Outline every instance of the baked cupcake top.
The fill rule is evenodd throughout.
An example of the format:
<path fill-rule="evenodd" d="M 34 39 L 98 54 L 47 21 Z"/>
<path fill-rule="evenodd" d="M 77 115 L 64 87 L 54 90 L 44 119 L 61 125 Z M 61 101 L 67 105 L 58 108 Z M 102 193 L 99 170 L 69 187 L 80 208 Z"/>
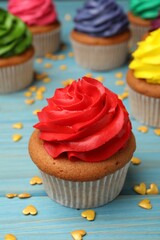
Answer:
<path fill-rule="evenodd" d="M 9 57 L 21 54 L 31 46 L 32 42 L 32 35 L 25 24 L 25 23 L 15 16 L 2 9 L 0 9 L 0 57 L 2 58 Z"/>
<path fill-rule="evenodd" d="M 44 141 L 44 147 L 50 156 L 57 158 L 64 156 L 71 160 L 79 159 L 77 160 L 92 162 L 96 162 L 105 160 L 116 153 L 125 146 L 131 135 L 131 125 L 128 114 L 121 100 L 115 94 L 105 87 L 98 81 L 91 78 L 84 77 L 80 80 L 76 81 L 64 88 L 60 88 L 56 90 L 54 96 L 48 100 L 48 106 L 44 107 L 41 112 L 38 113 L 39 122 L 33 127 L 39 129 L 40 133 L 39 137 Z"/>
<path fill-rule="evenodd" d="M 157 17 L 159 13 L 160 9 L 160 1 L 158 0 L 130 0 L 130 10 L 134 15 L 139 17 L 143 19 L 153 19 Z"/>
<path fill-rule="evenodd" d="M 115 1 L 116 0 L 90 0 L 85 3 L 83 7 L 77 11 L 77 14 L 74 20 L 75 24 L 75 30 L 79 31 L 80 32 L 86 33 L 92 36 L 101 37 L 110 37 L 123 32 L 127 30 L 128 28 L 128 20 L 126 15 L 121 6 L 118 5 Z"/>
<path fill-rule="evenodd" d="M 43 26 L 48 25 L 54 23 L 57 19 L 57 15 L 54 4 L 53 3 L 51 0 L 22 0 L 9 0 L 8 8 L 11 13 L 17 16 L 23 20 L 26 24 L 30 26 L 35 25 Z"/>
<path fill-rule="evenodd" d="M 146 80 L 146 82 L 153 84 L 160 84 L 160 43 L 159 38 L 160 40 L 160 29 L 159 29 L 152 32 L 147 36 L 145 40 L 138 43 L 138 47 L 137 49 L 132 55 L 134 59 L 133 60 L 130 64 L 129 67 L 130 69 L 134 70 L 134 76 L 137 78 L 141 79 Z"/>

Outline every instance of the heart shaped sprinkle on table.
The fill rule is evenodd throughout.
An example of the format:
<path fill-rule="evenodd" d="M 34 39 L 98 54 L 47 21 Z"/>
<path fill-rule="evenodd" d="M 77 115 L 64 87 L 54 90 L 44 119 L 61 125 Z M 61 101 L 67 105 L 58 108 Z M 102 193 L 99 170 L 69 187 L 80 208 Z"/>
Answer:
<path fill-rule="evenodd" d="M 138 184 L 140 185 L 135 185 L 134 187 L 134 191 L 139 194 L 144 195 L 146 194 L 146 184 L 142 182 L 143 183 Z"/>
<path fill-rule="evenodd" d="M 158 194 L 159 192 L 158 186 L 155 184 L 153 183 L 151 184 L 149 189 L 147 189 L 147 194 L 154 195 Z"/>
<path fill-rule="evenodd" d="M 32 215 L 36 215 L 38 212 L 36 208 L 32 205 L 28 205 L 27 207 L 23 209 L 23 214 L 26 215 L 30 215 L 28 214 Z"/>
<path fill-rule="evenodd" d="M 86 231 L 84 230 L 74 230 L 76 231 L 72 231 L 71 234 L 74 240 L 83 240 L 83 236 L 87 235 L 86 234 Z"/>
<path fill-rule="evenodd" d="M 35 176 L 31 178 L 30 183 L 31 185 L 42 184 L 42 180 L 39 176 Z"/>
<path fill-rule="evenodd" d="M 6 234 L 4 238 L 4 240 L 16 240 L 17 238 L 12 234 Z"/>
<path fill-rule="evenodd" d="M 85 212 L 84 210 L 81 214 L 81 216 L 85 218 L 89 221 L 93 221 L 95 218 L 95 211 L 93 210 L 86 210 Z"/>
<path fill-rule="evenodd" d="M 18 197 L 21 199 L 30 198 L 31 196 L 31 194 L 27 193 L 20 193 L 22 194 L 18 194 Z"/>
<path fill-rule="evenodd" d="M 136 157 L 132 157 L 131 162 L 133 165 L 138 165 L 142 162 L 141 161 L 140 159 Z"/>
<path fill-rule="evenodd" d="M 23 124 L 20 122 L 18 122 L 12 125 L 12 128 L 19 129 L 23 128 Z"/>
<path fill-rule="evenodd" d="M 148 127 L 144 126 L 139 126 L 138 129 L 139 132 L 146 133 L 148 132 Z"/>
<path fill-rule="evenodd" d="M 17 197 L 17 194 L 15 193 L 7 193 L 5 196 L 8 198 L 12 198 Z"/>
<path fill-rule="evenodd" d="M 152 209 L 152 206 L 149 199 L 144 199 L 140 201 L 138 205 L 139 206 L 142 208 L 149 210 Z"/>
<path fill-rule="evenodd" d="M 22 135 L 20 134 L 15 134 L 12 136 L 12 140 L 15 142 L 17 142 L 21 140 L 22 139 Z"/>

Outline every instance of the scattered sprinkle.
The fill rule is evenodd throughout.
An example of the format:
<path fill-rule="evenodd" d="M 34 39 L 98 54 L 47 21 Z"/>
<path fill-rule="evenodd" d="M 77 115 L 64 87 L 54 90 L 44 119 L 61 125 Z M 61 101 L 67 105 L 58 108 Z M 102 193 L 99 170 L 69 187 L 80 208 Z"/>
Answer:
<path fill-rule="evenodd" d="M 145 133 L 149 132 L 148 131 L 148 127 L 146 126 L 139 126 L 137 130 L 140 132 Z"/>
<path fill-rule="evenodd" d="M 51 68 L 52 66 L 52 64 L 51 63 L 47 63 L 43 66 L 46 68 Z"/>
<path fill-rule="evenodd" d="M 12 234 L 6 234 L 4 238 L 4 240 L 17 240 L 16 236 Z"/>
<path fill-rule="evenodd" d="M 68 79 L 62 82 L 62 83 L 64 87 L 65 87 L 71 84 L 74 80 L 75 79 Z"/>
<path fill-rule="evenodd" d="M 38 212 L 36 208 L 32 205 L 28 205 L 27 207 L 23 209 L 23 214 L 26 215 L 30 215 L 28 214 L 32 215 L 36 215 Z"/>
<path fill-rule="evenodd" d="M 42 184 L 42 180 L 39 176 L 35 176 L 31 178 L 30 183 L 31 185 Z"/>
<path fill-rule="evenodd" d="M 150 194 L 154 195 L 157 195 L 159 192 L 158 186 L 156 184 L 152 183 L 151 185 L 150 183 L 150 187 L 151 188 L 147 189 L 147 194 L 152 195 Z"/>
<path fill-rule="evenodd" d="M 66 65 L 61 65 L 60 68 L 60 70 L 64 71 L 65 69 L 66 71 L 67 67 Z"/>
<path fill-rule="evenodd" d="M 38 115 L 36 114 L 42 110 L 39 109 L 37 109 L 32 112 L 33 114 L 34 115 Z"/>
<path fill-rule="evenodd" d="M 51 82 L 51 78 L 47 77 L 42 80 L 44 82 L 42 83 L 47 83 Z"/>
<path fill-rule="evenodd" d="M 17 142 L 21 140 L 22 139 L 22 135 L 20 134 L 15 134 L 12 136 L 12 140 L 15 142 Z"/>
<path fill-rule="evenodd" d="M 154 129 L 154 131 L 155 135 L 160 136 L 160 128 L 156 128 L 158 129 Z"/>
<path fill-rule="evenodd" d="M 26 103 L 24 104 L 31 105 L 36 101 L 33 99 L 26 99 L 25 102 Z"/>
<path fill-rule="evenodd" d="M 84 210 L 81 214 L 81 216 L 85 218 L 89 221 L 93 221 L 95 218 L 95 211 L 93 210 L 86 210 L 85 212 Z"/>
<path fill-rule="evenodd" d="M 141 161 L 140 159 L 136 157 L 132 157 L 131 161 L 133 165 L 138 165 L 142 162 Z"/>
<path fill-rule="evenodd" d="M 36 91 L 37 87 L 36 86 L 32 86 L 28 88 L 29 91 L 34 92 Z"/>
<path fill-rule="evenodd" d="M 41 58 L 37 58 L 36 61 L 38 63 L 42 63 L 43 61 L 43 59 Z"/>
<path fill-rule="evenodd" d="M 76 231 L 72 231 L 71 234 L 74 240 L 83 240 L 83 236 L 87 235 L 86 234 L 86 231 L 84 230 L 74 230 Z"/>
<path fill-rule="evenodd" d="M 17 197 L 17 194 L 15 193 L 7 193 L 5 196 L 8 198 L 12 198 Z"/>
<path fill-rule="evenodd" d="M 18 194 L 18 197 L 21 199 L 30 198 L 31 196 L 31 194 L 27 193 L 20 193 L 22 194 Z"/>
<path fill-rule="evenodd" d="M 23 128 L 23 124 L 20 122 L 18 122 L 14 124 L 13 123 L 12 128 L 17 129 L 22 129 Z"/>
<path fill-rule="evenodd" d="M 71 15 L 69 14 L 65 14 L 64 19 L 67 21 L 71 21 Z"/>
<path fill-rule="evenodd" d="M 138 204 L 139 207 L 140 205 L 140 207 L 148 210 L 152 209 L 152 206 L 149 199 L 145 199 L 141 200 Z"/>
<path fill-rule="evenodd" d="M 104 80 L 104 77 L 102 76 L 97 76 L 96 79 L 97 80 L 101 82 L 105 81 Z"/>
<path fill-rule="evenodd" d="M 66 58 L 64 54 L 59 55 L 57 56 L 58 60 L 64 60 Z"/>
<path fill-rule="evenodd" d="M 129 93 L 127 92 L 123 92 L 122 94 L 118 94 L 118 98 L 122 100 L 126 99 L 127 98 L 128 98 Z"/>
<path fill-rule="evenodd" d="M 44 72 L 44 73 L 39 74 L 35 74 L 36 81 L 37 80 L 42 80 L 46 77 L 48 77 L 48 74 Z"/>
<path fill-rule="evenodd" d="M 46 87 L 44 86 L 42 86 L 38 88 L 36 93 L 40 92 L 43 93 L 46 91 Z"/>
<path fill-rule="evenodd" d="M 44 98 L 42 92 L 37 92 L 35 98 L 37 100 L 43 100 Z"/>
<path fill-rule="evenodd" d="M 74 53 L 73 52 L 69 52 L 68 55 L 68 57 L 74 57 Z"/>
<path fill-rule="evenodd" d="M 88 73 L 84 75 L 87 77 L 93 77 L 92 73 Z"/>
<path fill-rule="evenodd" d="M 135 185 L 134 187 L 134 191 L 139 194 L 141 195 L 145 195 L 146 193 L 146 184 L 142 182 L 143 183 L 138 184 L 140 185 Z"/>
<path fill-rule="evenodd" d="M 116 78 L 122 78 L 123 76 L 122 72 L 117 72 L 115 75 Z"/>
<path fill-rule="evenodd" d="M 30 91 L 28 91 L 24 93 L 24 96 L 27 97 L 31 97 L 32 96 L 32 92 Z"/>
<path fill-rule="evenodd" d="M 118 80 L 114 83 L 118 86 L 121 86 L 125 84 L 126 83 L 122 80 Z"/>

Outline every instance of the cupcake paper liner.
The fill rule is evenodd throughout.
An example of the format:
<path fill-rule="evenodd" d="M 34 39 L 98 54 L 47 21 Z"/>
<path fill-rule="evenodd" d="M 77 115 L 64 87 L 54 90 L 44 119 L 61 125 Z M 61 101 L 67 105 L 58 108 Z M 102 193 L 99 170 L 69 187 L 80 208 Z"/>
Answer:
<path fill-rule="evenodd" d="M 53 176 L 51 176 L 41 171 L 44 186 L 45 190 L 50 198 L 55 201 L 67 207 L 75 208 L 80 209 L 87 208 L 91 208 L 101 206 L 111 201 L 118 196 L 122 189 L 130 162 L 124 166 L 124 167 L 112 174 L 108 175 L 101 179 L 94 181 L 82 182 L 66 181 L 68 180 L 59 179 Z"/>
<path fill-rule="evenodd" d="M 142 41 L 143 36 L 148 32 L 150 28 L 149 26 L 147 27 L 143 26 L 139 26 L 131 23 L 130 25 L 131 37 L 129 43 L 129 47 L 131 51 L 132 52 L 136 50 L 138 46 L 137 43 L 140 41 Z"/>
<path fill-rule="evenodd" d="M 33 62 L 34 58 L 32 57 L 27 61 L 23 63 L 11 66 L 4 67 L 0 67 L 0 93 L 9 93 L 17 91 L 22 89 L 29 85 L 32 82 L 33 78 Z"/>
<path fill-rule="evenodd" d="M 160 98 L 149 97 L 136 92 L 132 89 L 129 86 L 129 101 L 131 109 L 131 113 L 135 119 L 136 119 L 140 122 L 150 126 L 157 127 L 159 128 L 160 126 Z"/>
<path fill-rule="evenodd" d="M 35 48 L 35 56 L 40 57 L 42 57 L 46 55 L 44 54 L 56 52 L 59 49 L 60 45 L 60 27 L 58 28 L 53 30 L 49 32 L 37 34 L 33 34 L 33 44 Z"/>
<path fill-rule="evenodd" d="M 128 52 L 128 41 L 122 42 L 122 43 L 104 46 L 86 45 L 78 42 L 72 39 L 71 40 L 72 44 L 75 55 L 75 59 L 78 64 L 85 68 L 87 68 L 93 70 L 101 71 L 113 69 L 119 67 L 123 64 L 124 64 L 127 58 Z"/>

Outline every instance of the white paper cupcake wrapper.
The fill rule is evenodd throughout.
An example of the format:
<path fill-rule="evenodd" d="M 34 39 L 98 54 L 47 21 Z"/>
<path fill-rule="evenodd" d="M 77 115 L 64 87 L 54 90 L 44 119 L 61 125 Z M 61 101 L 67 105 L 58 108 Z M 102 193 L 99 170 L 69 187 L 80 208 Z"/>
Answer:
<path fill-rule="evenodd" d="M 140 41 L 142 41 L 143 36 L 149 31 L 150 27 L 141 26 L 135 25 L 131 23 L 130 25 L 131 37 L 129 43 L 129 47 L 131 51 L 132 52 L 136 50 L 138 46 L 137 43 Z"/>
<path fill-rule="evenodd" d="M 59 49 L 60 45 L 60 27 L 56 29 L 49 32 L 37 34 L 33 34 L 33 44 L 35 48 L 35 56 L 39 57 L 43 57 L 48 53 L 53 53 L 57 51 Z"/>
<path fill-rule="evenodd" d="M 33 62 L 34 58 L 32 57 L 27 61 L 23 63 L 12 66 L 2 67 L 0 67 L 0 93 L 9 93 L 17 91 L 22 89 L 29 85 L 32 82 L 33 78 Z"/>
<path fill-rule="evenodd" d="M 76 182 L 59 179 L 53 176 L 51 176 L 41 171 L 44 186 L 45 190 L 50 198 L 55 201 L 65 206 L 78 209 L 98 207 L 108 203 L 118 196 L 122 189 L 130 162 L 122 168 L 114 173 L 103 178 L 99 180 L 94 181 L 82 182 Z"/>
<path fill-rule="evenodd" d="M 136 92 L 132 89 L 129 86 L 129 101 L 131 109 L 131 113 L 135 119 L 142 123 L 143 123 L 150 126 L 157 127 L 159 128 L 160 126 L 160 98 L 155 98 L 146 96 Z"/>
<path fill-rule="evenodd" d="M 124 64 L 127 58 L 128 52 L 128 41 L 122 42 L 122 43 L 105 46 L 99 46 L 87 45 L 80 43 L 76 41 L 71 38 L 72 45 L 74 52 L 76 62 L 83 67 L 86 68 L 93 70 L 99 71 L 110 70 L 119 67 L 123 64 Z"/>

